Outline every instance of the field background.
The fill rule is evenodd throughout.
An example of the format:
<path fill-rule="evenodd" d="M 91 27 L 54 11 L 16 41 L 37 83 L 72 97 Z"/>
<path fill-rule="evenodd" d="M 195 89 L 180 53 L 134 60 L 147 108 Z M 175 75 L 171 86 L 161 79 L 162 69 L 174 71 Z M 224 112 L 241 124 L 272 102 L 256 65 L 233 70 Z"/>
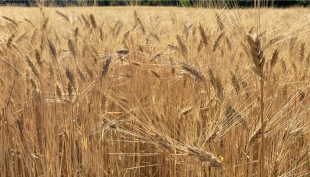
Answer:
<path fill-rule="evenodd" d="M 196 8 L 166 7 L 92 7 L 40 8 L 0 7 L 0 176 L 260 176 L 259 166 L 261 142 L 260 103 L 260 77 L 264 79 L 265 161 L 265 176 L 308 176 L 310 172 L 309 153 L 309 74 L 308 70 L 310 62 L 309 43 L 309 10 L 302 8 L 276 9 L 233 9 L 229 10 Z M 253 36 L 257 32 L 266 63 L 263 68 L 263 75 L 254 67 L 250 44 L 247 37 L 247 33 Z M 256 23 L 260 13 L 260 26 Z"/>

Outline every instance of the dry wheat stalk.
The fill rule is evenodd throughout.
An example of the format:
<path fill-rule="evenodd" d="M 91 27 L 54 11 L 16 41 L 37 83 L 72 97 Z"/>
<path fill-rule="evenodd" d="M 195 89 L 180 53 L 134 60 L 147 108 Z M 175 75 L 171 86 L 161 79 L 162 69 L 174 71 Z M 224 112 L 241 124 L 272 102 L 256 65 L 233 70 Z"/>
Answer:
<path fill-rule="evenodd" d="M 156 77 L 159 79 L 160 79 L 160 75 L 156 72 L 153 70 L 151 70 L 151 73 Z"/>
<path fill-rule="evenodd" d="M 30 24 L 31 24 L 31 25 L 34 29 L 35 27 L 31 20 L 30 20 L 26 18 L 23 19 Z"/>
<path fill-rule="evenodd" d="M 209 135 L 208 139 L 207 137 L 204 143 L 203 142 L 203 146 L 206 144 L 208 144 L 215 140 L 217 137 L 219 133 L 219 127 L 217 126 L 211 135 Z"/>
<path fill-rule="evenodd" d="M 167 46 L 173 50 L 179 51 L 178 50 L 180 49 L 178 47 L 172 44 L 168 44 Z"/>
<path fill-rule="evenodd" d="M 28 65 L 31 69 L 35 76 L 39 79 L 40 79 L 40 74 L 38 70 L 34 64 L 30 59 L 29 56 L 26 56 L 26 61 Z"/>
<path fill-rule="evenodd" d="M 128 32 L 127 30 L 123 36 L 123 39 L 121 40 L 125 41 L 128 37 L 130 33 L 130 30 L 128 30 Z"/>
<path fill-rule="evenodd" d="M 150 61 L 152 62 L 153 61 L 157 59 L 161 56 L 162 52 L 160 52 L 151 57 Z"/>
<path fill-rule="evenodd" d="M 30 77 L 30 82 L 34 89 L 36 90 L 37 89 L 37 85 L 36 81 L 31 78 Z"/>
<path fill-rule="evenodd" d="M 217 87 L 215 87 L 217 95 L 220 101 L 223 101 L 224 97 L 224 89 L 220 78 L 218 74 L 215 80 L 216 86 Z"/>
<path fill-rule="evenodd" d="M 105 76 L 107 73 L 110 66 L 112 60 L 110 56 L 109 56 L 104 60 L 106 60 L 104 64 L 102 64 L 101 75 L 101 79 L 100 79 L 102 83 L 102 80 Z"/>
<path fill-rule="evenodd" d="M 96 65 L 98 63 L 99 55 L 97 51 L 97 50 L 93 44 L 92 46 L 91 46 L 94 53 L 93 55 L 92 53 L 93 64 Z"/>
<path fill-rule="evenodd" d="M 296 65 L 292 60 L 292 63 L 291 64 L 294 71 L 295 77 L 298 73 L 298 70 Z"/>
<path fill-rule="evenodd" d="M 73 58 L 76 58 L 76 53 L 74 45 L 72 40 L 70 39 L 68 39 L 68 47 L 73 56 Z"/>
<path fill-rule="evenodd" d="M 282 71 L 283 75 L 286 74 L 287 70 L 286 64 L 284 60 L 282 58 L 281 63 Z"/>
<path fill-rule="evenodd" d="M 197 48 L 197 53 L 199 54 L 200 53 L 203 46 L 203 41 L 201 39 L 200 41 Z"/>
<path fill-rule="evenodd" d="M 217 48 L 220 41 L 224 34 L 223 30 L 219 35 L 214 42 L 212 50 L 214 53 Z"/>
<path fill-rule="evenodd" d="M 227 36 L 225 40 L 228 48 L 230 51 L 232 49 L 231 44 L 231 43 L 228 37 Z"/>
<path fill-rule="evenodd" d="M 82 80 L 83 81 L 84 81 L 85 83 L 86 79 L 83 73 L 79 67 L 77 65 L 76 68 L 78 74 Z"/>
<path fill-rule="evenodd" d="M 122 42 L 125 48 L 128 50 L 129 48 L 126 42 L 127 39 L 129 35 L 130 31 L 129 29 L 127 32 L 126 30 L 126 32 L 123 36 Z"/>
<path fill-rule="evenodd" d="M 56 61 L 57 61 L 57 52 L 55 47 L 51 40 L 48 38 L 47 41 L 48 39 L 48 43 L 50 51 Z"/>
<path fill-rule="evenodd" d="M 77 38 L 79 34 L 79 28 L 77 26 L 74 31 L 74 37 Z"/>
<path fill-rule="evenodd" d="M 81 13 L 81 16 L 87 28 L 88 27 L 90 26 L 90 24 L 88 20 L 83 13 L 82 15 Z"/>
<path fill-rule="evenodd" d="M 95 18 L 96 17 L 92 14 L 90 14 L 90 22 L 91 20 L 92 27 L 96 29 L 97 28 L 97 24 Z"/>
<path fill-rule="evenodd" d="M 67 21 L 70 23 L 71 23 L 69 17 L 63 13 L 57 10 L 56 9 L 56 13 L 62 17 Z"/>
<path fill-rule="evenodd" d="M 296 45 L 297 37 L 292 37 L 290 41 L 290 45 L 289 50 L 292 55 L 292 51 L 294 50 L 295 43 Z"/>
<path fill-rule="evenodd" d="M 159 39 L 158 35 L 153 32 L 149 32 L 149 35 L 159 42 L 160 42 L 160 37 Z"/>
<path fill-rule="evenodd" d="M 232 85 L 233 85 L 235 90 L 237 94 L 239 94 L 240 88 L 240 86 L 237 78 L 235 74 L 231 71 L 230 74 L 231 72 L 231 79 Z"/>
<path fill-rule="evenodd" d="M 206 81 L 205 76 L 197 69 L 196 68 L 192 66 L 187 63 L 183 62 L 180 62 L 181 68 L 185 70 L 191 74 L 198 80 L 204 83 L 205 85 Z"/>
<path fill-rule="evenodd" d="M 303 72 L 302 80 L 303 80 L 307 77 L 308 69 L 309 71 L 310 61 L 310 51 L 306 58 L 305 64 Z"/>
<path fill-rule="evenodd" d="M 16 32 L 18 31 L 15 31 L 9 38 L 6 44 L 8 49 L 9 48 L 10 48 L 13 40 L 16 36 Z"/>
<path fill-rule="evenodd" d="M 60 98 L 58 99 L 62 100 L 62 91 L 61 87 L 59 83 L 56 83 L 55 87 L 56 95 Z"/>
<path fill-rule="evenodd" d="M 260 41 L 259 36 L 256 32 L 252 37 L 250 34 L 247 34 L 247 40 L 250 46 L 250 52 L 252 56 L 252 60 L 255 66 L 255 69 L 259 71 L 260 81 L 260 92 L 261 90 L 260 99 L 260 111 L 261 127 L 260 131 L 255 132 L 254 136 L 251 137 L 250 142 L 250 143 L 256 139 L 257 139 L 260 135 L 262 139 L 261 144 L 260 167 L 260 172 L 262 177 L 264 177 L 265 170 L 264 165 L 265 167 L 265 148 L 264 131 L 265 127 L 264 116 L 263 117 L 264 111 L 264 72 L 263 74 L 264 69 L 265 59 L 263 55 L 263 51 L 261 47 L 261 39 Z"/>
<path fill-rule="evenodd" d="M 273 169 L 273 173 L 272 171 L 273 176 L 276 176 L 274 177 L 279 176 L 279 174 L 280 164 L 279 159 L 277 159 L 274 164 Z"/>
<path fill-rule="evenodd" d="M 279 50 L 275 49 L 272 54 L 272 56 L 270 60 L 270 69 L 271 71 L 277 62 L 278 60 L 278 51 Z"/>
<path fill-rule="evenodd" d="M 209 162 L 210 166 L 217 168 L 221 168 L 225 170 L 226 171 L 225 167 L 224 166 L 220 160 L 214 155 L 211 153 L 204 151 L 204 150 L 189 146 L 187 146 L 187 150 L 189 155 L 192 156 L 197 157 L 200 161 L 205 162 Z"/>
<path fill-rule="evenodd" d="M 174 74 L 175 72 L 175 67 L 176 65 L 172 58 L 170 58 L 169 61 L 170 61 L 171 73 Z"/>
<path fill-rule="evenodd" d="M 49 73 L 50 77 L 54 79 L 55 75 L 54 74 L 54 69 L 51 61 L 49 64 Z"/>
<path fill-rule="evenodd" d="M 43 23 L 41 27 L 41 30 L 44 31 L 46 30 L 49 20 L 49 18 L 46 18 Z"/>
<path fill-rule="evenodd" d="M 140 19 L 140 18 L 137 17 L 136 19 L 138 23 L 140 28 L 142 29 L 143 33 L 146 31 L 143 24 Z"/>
<path fill-rule="evenodd" d="M 72 73 L 68 67 L 65 67 L 66 76 L 74 88 L 76 87 L 75 82 L 74 74 Z"/>
<path fill-rule="evenodd" d="M 17 38 L 15 42 L 18 43 L 23 40 L 26 36 L 27 32 L 23 33 L 20 37 Z"/>
<path fill-rule="evenodd" d="M 260 77 L 262 77 L 264 65 L 265 63 L 265 58 L 263 58 L 263 51 L 261 47 L 261 43 L 259 39 L 259 37 L 255 32 L 254 36 L 252 36 L 249 34 L 247 34 L 247 38 L 248 42 L 250 45 L 250 52 L 252 56 L 252 60 L 255 66 L 255 67 L 260 73 L 259 72 Z"/>
<path fill-rule="evenodd" d="M 72 87 L 72 85 L 70 81 L 67 83 L 67 86 L 68 96 L 71 97 L 73 92 Z"/>
<path fill-rule="evenodd" d="M 18 27 L 18 23 L 14 20 L 6 16 L 2 16 L 2 18 L 13 24 L 14 26 Z"/>
<path fill-rule="evenodd" d="M 36 38 L 37 32 L 39 30 L 35 29 L 32 34 L 31 39 L 31 43 L 33 44 Z"/>
<path fill-rule="evenodd" d="M 267 124 L 267 122 L 265 121 L 263 126 L 261 124 L 259 127 L 251 136 L 248 143 L 248 148 L 249 148 L 254 145 L 255 145 L 255 143 L 259 141 L 262 137 L 262 127 L 265 127 Z"/>
<path fill-rule="evenodd" d="M 43 62 L 38 50 L 36 48 L 35 51 L 35 56 L 37 64 L 41 67 L 42 67 L 43 63 Z"/>
<path fill-rule="evenodd" d="M 224 30 L 224 26 L 221 19 L 220 15 L 216 12 L 215 11 L 216 20 L 220 30 L 223 31 Z"/>
<path fill-rule="evenodd" d="M 178 48 L 180 49 L 178 50 L 186 60 L 188 57 L 188 52 L 186 46 L 182 41 L 180 36 L 178 35 L 176 35 L 176 38 L 178 42 L 179 46 Z"/>
<path fill-rule="evenodd" d="M 265 47 L 266 48 L 267 48 L 276 43 L 285 37 L 283 36 L 285 35 L 279 35 L 269 41 L 268 42 Z"/>
<path fill-rule="evenodd" d="M 119 19 L 115 24 L 112 30 L 114 37 L 116 38 L 119 34 L 123 26 L 123 21 L 122 23 Z"/>
<path fill-rule="evenodd" d="M 305 48 L 305 43 L 303 42 L 300 46 L 299 54 L 299 58 L 300 62 L 302 62 L 304 58 Z"/>
<path fill-rule="evenodd" d="M 252 57 L 251 56 L 248 50 L 247 49 L 246 45 L 244 43 L 240 42 L 240 44 L 243 49 L 248 57 Z"/>
<path fill-rule="evenodd" d="M 92 80 L 93 76 L 93 72 L 88 66 L 85 62 L 84 64 L 84 68 L 85 68 L 87 73 L 90 77 Z"/>
<path fill-rule="evenodd" d="M 213 71 L 210 67 L 208 71 L 210 81 L 213 87 L 216 89 L 216 79 L 213 73 Z"/>
<path fill-rule="evenodd" d="M 200 32 L 201 39 L 205 47 L 207 48 L 208 44 L 208 37 L 207 37 L 203 28 L 201 25 L 201 24 L 200 22 L 198 27 Z"/>

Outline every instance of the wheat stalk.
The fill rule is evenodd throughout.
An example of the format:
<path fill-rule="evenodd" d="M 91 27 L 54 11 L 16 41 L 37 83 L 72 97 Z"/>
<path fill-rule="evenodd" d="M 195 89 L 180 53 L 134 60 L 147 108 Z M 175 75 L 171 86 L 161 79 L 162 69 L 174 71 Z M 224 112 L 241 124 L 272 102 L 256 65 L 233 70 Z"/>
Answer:
<path fill-rule="evenodd" d="M 86 79 L 83 73 L 79 67 L 77 65 L 76 70 L 78 74 L 82 80 L 83 81 L 84 81 L 85 83 Z"/>
<path fill-rule="evenodd" d="M 62 17 L 67 21 L 70 23 L 71 23 L 69 17 L 63 13 L 57 10 L 56 9 L 56 13 Z"/>
<path fill-rule="evenodd" d="M 15 31 L 9 38 L 6 44 L 8 49 L 9 48 L 10 48 L 13 40 L 16 36 L 16 32 L 18 31 Z"/>
<path fill-rule="evenodd" d="M 186 59 L 187 61 L 188 56 L 188 52 L 186 46 L 182 41 L 180 36 L 178 35 L 176 35 L 176 39 L 177 39 L 179 45 L 178 49 L 180 50 L 177 50 L 181 53 L 185 60 Z"/>
<path fill-rule="evenodd" d="M 73 56 L 73 58 L 76 58 L 76 53 L 74 45 L 72 40 L 70 39 L 68 39 L 68 47 Z"/>
<path fill-rule="evenodd" d="M 272 54 L 272 56 L 270 60 L 270 69 L 271 71 L 277 62 L 278 60 L 278 51 L 279 50 L 275 49 Z"/>
<path fill-rule="evenodd" d="M 205 77 L 199 70 L 185 62 L 180 62 L 181 68 L 192 74 L 194 77 L 205 84 L 206 84 L 206 79 Z"/>
<path fill-rule="evenodd" d="M 95 16 L 92 14 L 90 14 L 90 19 L 92 26 L 92 27 L 96 29 L 97 27 L 97 23 L 95 19 Z"/>
<path fill-rule="evenodd" d="M 2 16 L 2 18 L 13 24 L 14 26 L 18 27 L 18 23 L 14 20 L 6 16 Z"/>
<path fill-rule="evenodd" d="M 257 133 L 254 137 L 257 137 L 259 134 L 261 132 L 261 140 L 262 138 L 261 145 L 261 157 L 260 162 L 261 166 L 260 167 L 261 175 L 264 177 L 265 169 L 264 167 L 265 163 L 265 148 L 264 131 L 265 127 L 264 116 L 263 117 L 264 111 L 264 84 L 263 73 L 264 69 L 265 59 L 263 56 L 263 51 L 261 47 L 261 42 L 257 33 L 256 33 L 252 36 L 249 34 L 247 34 L 247 40 L 250 46 L 250 52 L 252 56 L 252 60 L 256 69 L 259 73 L 260 79 L 260 92 L 261 90 L 260 99 L 260 111 L 261 127 L 261 131 Z"/>
<path fill-rule="evenodd" d="M 224 34 L 223 30 L 219 35 L 214 42 L 212 50 L 214 53 L 217 48 L 220 41 Z"/>
<path fill-rule="evenodd" d="M 100 81 L 102 82 L 103 77 L 104 78 L 107 73 L 110 66 L 111 62 L 112 61 L 110 56 L 109 55 L 106 59 L 105 63 L 102 65 L 101 73 L 101 77 Z"/>
<path fill-rule="evenodd" d="M 46 18 L 43 23 L 41 27 L 41 30 L 44 31 L 46 30 L 49 20 L 49 18 Z"/>
<path fill-rule="evenodd" d="M 38 70 L 34 64 L 30 59 L 29 56 L 26 56 L 26 61 L 28 65 L 31 69 L 35 76 L 39 79 L 40 79 L 40 74 Z"/>
<path fill-rule="evenodd" d="M 301 63 L 303 62 L 305 50 L 305 43 L 303 42 L 300 46 L 299 55 L 299 59 Z"/>
<path fill-rule="evenodd" d="M 235 74 L 231 71 L 230 74 L 231 72 L 231 79 L 232 85 L 233 85 L 235 90 L 237 94 L 239 94 L 240 88 L 240 86 L 237 78 Z"/>
<path fill-rule="evenodd" d="M 201 39 L 205 47 L 209 46 L 208 45 L 208 37 L 207 37 L 203 28 L 201 25 L 201 24 L 200 22 L 198 27 L 200 32 Z"/>
<path fill-rule="evenodd" d="M 84 22 L 85 26 L 89 27 L 90 25 L 89 21 L 88 20 L 83 13 L 82 15 L 81 13 L 81 16 Z"/>

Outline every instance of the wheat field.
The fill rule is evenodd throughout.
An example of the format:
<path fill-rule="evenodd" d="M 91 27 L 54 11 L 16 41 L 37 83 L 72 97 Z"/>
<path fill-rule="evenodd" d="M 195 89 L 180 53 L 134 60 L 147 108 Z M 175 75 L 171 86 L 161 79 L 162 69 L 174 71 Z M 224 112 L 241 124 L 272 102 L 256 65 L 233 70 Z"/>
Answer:
<path fill-rule="evenodd" d="M 309 108 L 309 67 L 310 63 L 309 32 L 309 10 L 302 8 L 276 9 L 271 8 L 249 9 L 221 9 L 166 7 L 69 7 L 65 8 L 51 7 L 0 7 L 0 177 L 39 176 L 180 176 L 199 177 L 244 176 L 310 176 L 309 134 L 310 129 Z"/>

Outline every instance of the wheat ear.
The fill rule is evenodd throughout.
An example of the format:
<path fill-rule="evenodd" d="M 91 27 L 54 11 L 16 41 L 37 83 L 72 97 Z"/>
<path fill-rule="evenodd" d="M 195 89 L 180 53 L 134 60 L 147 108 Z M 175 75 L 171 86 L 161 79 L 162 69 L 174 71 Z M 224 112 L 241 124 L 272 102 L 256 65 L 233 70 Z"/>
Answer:
<path fill-rule="evenodd" d="M 264 177 L 264 171 L 265 173 L 264 166 L 265 161 L 264 156 L 264 129 L 265 127 L 263 114 L 264 112 L 264 103 L 263 98 L 264 94 L 263 89 L 264 87 L 263 70 L 265 62 L 265 58 L 263 56 L 263 51 L 261 47 L 261 42 L 257 33 L 255 33 L 253 37 L 249 34 L 247 34 L 247 38 L 248 42 L 250 45 L 250 52 L 252 56 L 252 59 L 254 63 L 256 70 L 259 71 L 260 79 L 260 89 L 261 93 L 260 98 L 260 109 L 261 129 L 261 135 L 262 139 L 261 144 L 261 155 L 260 164 L 261 176 Z"/>

